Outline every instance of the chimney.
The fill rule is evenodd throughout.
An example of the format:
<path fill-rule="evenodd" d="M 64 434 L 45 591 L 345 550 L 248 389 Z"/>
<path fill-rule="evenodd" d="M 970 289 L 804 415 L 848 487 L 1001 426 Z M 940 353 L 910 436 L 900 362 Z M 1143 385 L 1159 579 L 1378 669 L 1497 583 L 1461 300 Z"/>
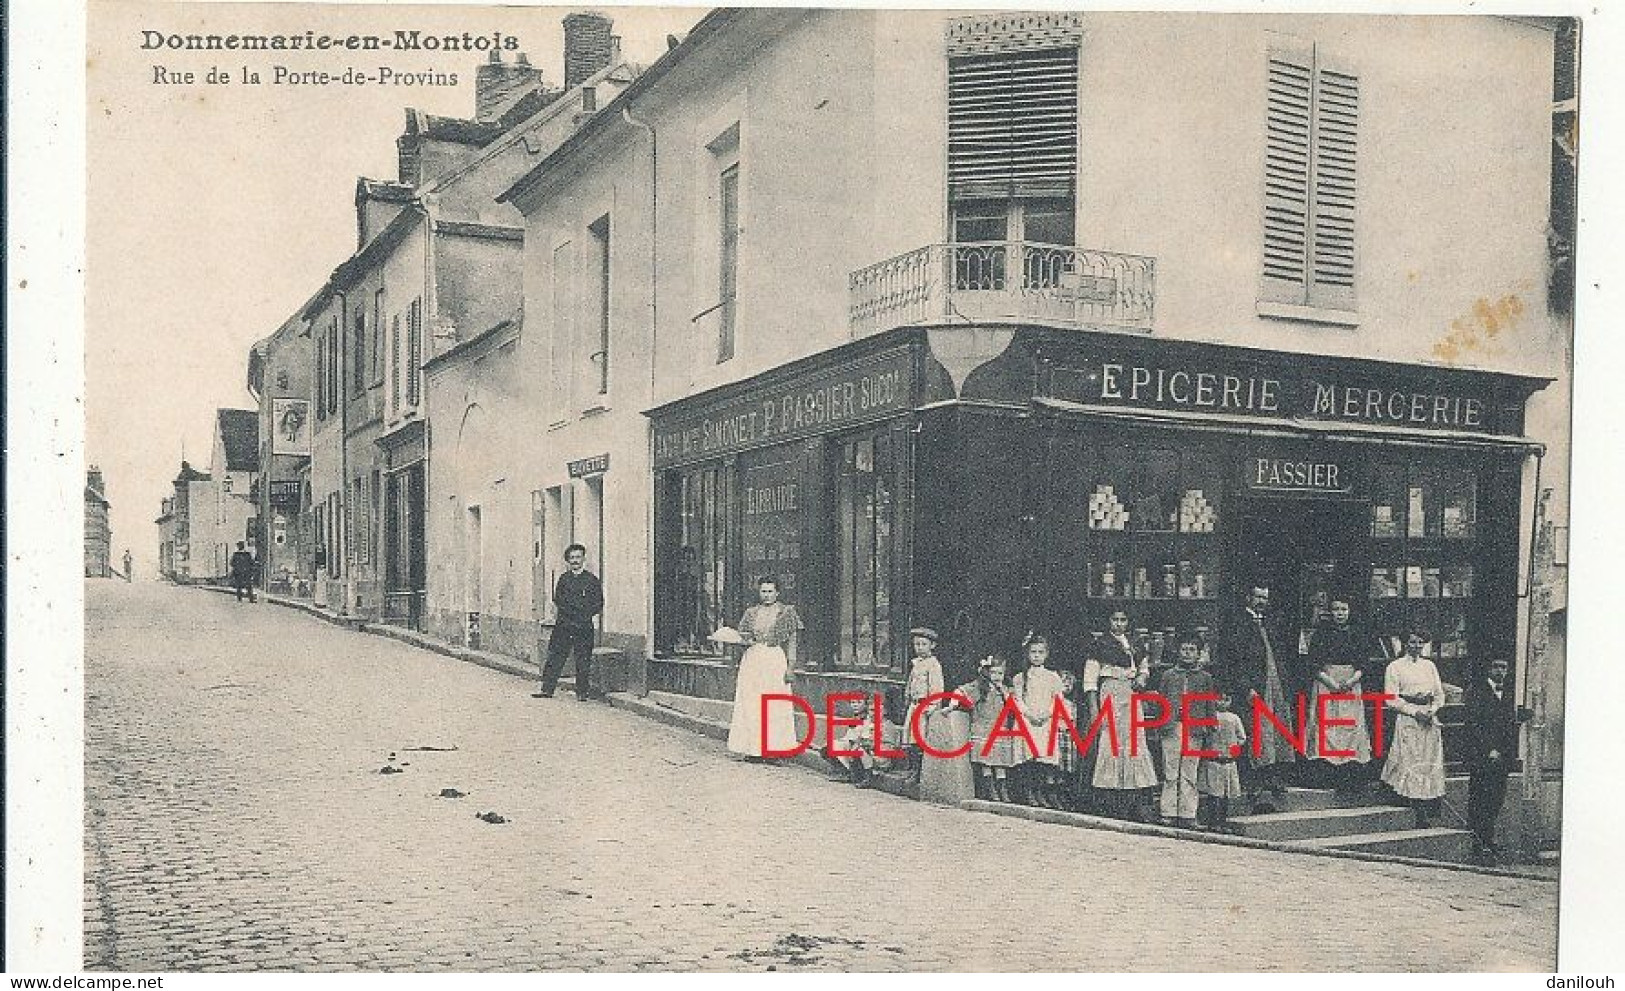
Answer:
<path fill-rule="evenodd" d="M 87 471 L 86 485 L 99 494 L 105 494 L 104 481 L 102 472 L 97 465 L 90 465 Z"/>
<path fill-rule="evenodd" d="M 525 53 L 519 53 L 515 62 L 505 63 L 499 50 L 493 50 L 487 61 L 476 69 L 476 96 L 475 119 L 483 123 L 497 121 L 508 107 L 531 90 L 545 88 L 541 69 L 531 65 Z"/>
<path fill-rule="evenodd" d="M 619 56 L 620 39 L 612 34 L 613 21 L 607 16 L 598 12 L 571 13 L 563 18 L 564 43 L 565 89 L 572 88 L 611 65 Z"/>
<path fill-rule="evenodd" d="M 421 181 L 421 131 L 418 111 L 407 108 L 405 129 L 397 139 L 398 182 L 415 188 Z"/>

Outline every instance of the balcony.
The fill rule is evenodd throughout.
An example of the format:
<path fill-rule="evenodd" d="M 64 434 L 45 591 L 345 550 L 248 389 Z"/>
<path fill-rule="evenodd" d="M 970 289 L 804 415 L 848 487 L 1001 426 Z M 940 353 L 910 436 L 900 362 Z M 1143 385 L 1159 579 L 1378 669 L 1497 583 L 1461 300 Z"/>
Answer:
<path fill-rule="evenodd" d="M 1084 329 L 1151 330 L 1155 295 L 1155 258 L 1027 242 L 932 244 L 857 271 L 850 276 L 850 328 L 855 338 L 901 326 L 953 322 L 985 323 L 1016 322 Z"/>

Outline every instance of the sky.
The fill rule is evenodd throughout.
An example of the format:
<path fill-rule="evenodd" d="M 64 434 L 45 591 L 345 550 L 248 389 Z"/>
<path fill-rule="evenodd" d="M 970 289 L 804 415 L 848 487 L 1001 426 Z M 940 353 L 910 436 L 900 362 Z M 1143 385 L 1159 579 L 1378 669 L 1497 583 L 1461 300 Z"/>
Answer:
<path fill-rule="evenodd" d="M 248 52 L 143 50 L 144 30 L 169 34 L 377 34 L 391 38 L 396 31 L 512 36 L 553 86 L 562 84 L 562 17 L 578 8 L 550 6 L 447 6 L 288 4 L 179 4 L 102 0 L 89 5 L 87 44 L 86 462 L 102 468 L 112 506 L 113 558 L 130 549 L 141 577 L 155 574 L 158 538 L 155 520 L 182 458 L 207 471 L 216 408 L 254 408 L 246 383 L 248 349 L 283 323 L 356 248 L 353 197 L 356 177 L 396 178 L 395 144 L 407 106 L 445 116 L 472 117 L 478 52 Z M 596 8 L 612 16 L 626 58 L 648 65 L 667 49 L 667 34 L 685 32 L 705 13 L 702 7 Z M 456 73 L 456 86 L 312 86 L 273 82 L 277 64 L 292 71 L 390 67 L 400 72 Z M 211 66 L 231 74 L 232 83 L 209 84 Z M 158 68 L 170 79 L 191 71 L 193 83 L 157 82 Z M 243 85 L 243 68 L 258 72 L 261 85 Z"/>

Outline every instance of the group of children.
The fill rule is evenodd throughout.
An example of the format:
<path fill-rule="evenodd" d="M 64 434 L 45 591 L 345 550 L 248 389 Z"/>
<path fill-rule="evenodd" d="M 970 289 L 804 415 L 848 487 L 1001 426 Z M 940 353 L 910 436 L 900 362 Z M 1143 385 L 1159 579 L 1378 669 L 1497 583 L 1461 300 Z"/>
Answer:
<path fill-rule="evenodd" d="M 831 752 L 831 761 L 859 786 L 869 786 L 889 753 L 919 787 L 920 798 L 952 804 L 969 797 L 1157 821 L 1185 828 L 1228 831 L 1232 803 L 1244 794 L 1241 773 L 1249 737 L 1235 706 L 1248 703 L 1221 690 L 1205 658 L 1203 640 L 1193 632 L 1177 637 L 1175 663 L 1152 672 L 1147 652 L 1129 641 L 1129 616 L 1120 611 L 1111 615 L 1109 633 L 1096 641 L 1078 677 L 1052 667 L 1050 643 L 1044 636 L 1030 633 L 1023 645 L 1025 665 L 1012 675 L 1003 659 L 991 655 L 980 660 L 976 679 L 954 690 L 962 699 L 932 699 L 920 716 L 923 737 L 935 751 L 969 750 L 956 758 L 926 756 L 913 737 L 908 718 L 918 706 L 945 691 L 936 631 L 923 627 L 911 631 L 913 656 L 903 690 L 888 693 L 878 743 L 868 703 L 852 715 L 864 722 L 847 729 Z M 1306 757 L 1339 763 L 1365 764 L 1371 753 L 1359 702 L 1328 701 L 1327 756 L 1320 753 L 1312 697 Z M 1360 676 L 1332 635 L 1311 655 L 1317 669 L 1312 695 L 1358 693 Z M 1145 723 L 1160 721 L 1152 701 L 1134 698 L 1153 691 L 1169 701 L 1168 721 L 1148 732 Z M 1066 725 L 1056 726 L 1062 712 L 1085 741 L 1098 721 L 1096 738 L 1081 752 Z M 1018 710 L 1034 745 L 1012 730 L 1011 705 Z M 1096 716 L 1102 706 L 1112 707 L 1110 718 Z M 1350 727 L 1342 717 L 1353 715 L 1358 721 Z M 1340 785 L 1353 779 L 1338 774 Z"/>

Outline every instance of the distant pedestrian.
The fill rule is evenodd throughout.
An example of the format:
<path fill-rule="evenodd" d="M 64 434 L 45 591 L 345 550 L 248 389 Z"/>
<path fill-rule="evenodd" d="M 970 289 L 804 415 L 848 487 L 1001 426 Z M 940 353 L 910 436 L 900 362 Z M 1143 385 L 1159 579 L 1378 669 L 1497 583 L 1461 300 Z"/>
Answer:
<path fill-rule="evenodd" d="M 595 644 L 595 621 L 605 605 L 601 580 L 585 568 L 586 548 L 580 544 L 572 544 L 564 551 L 568 571 L 558 576 L 553 595 L 556 619 L 547 647 L 547 658 L 542 672 L 540 689 L 532 697 L 543 698 L 553 697 L 566 660 L 573 656 L 575 668 L 575 690 L 578 701 L 603 700 L 607 698 L 603 692 L 594 688 L 591 680 L 592 654 Z"/>
<path fill-rule="evenodd" d="M 245 541 L 238 541 L 229 563 L 230 579 L 237 601 L 241 602 L 246 594 L 250 603 L 255 602 L 254 580 L 256 568 L 255 556 L 246 549 Z"/>
<path fill-rule="evenodd" d="M 1467 818 L 1475 838 L 1475 854 L 1481 862 L 1493 864 L 1500 858 L 1494 840 L 1495 823 L 1505 799 L 1508 776 L 1517 757 L 1519 725 L 1532 716 L 1532 711 L 1516 704 L 1508 677 L 1510 665 L 1504 658 L 1490 661 L 1486 676 L 1469 687 L 1465 693 L 1467 760 L 1470 771 Z"/>
<path fill-rule="evenodd" d="M 123 568 L 123 574 L 127 582 L 133 581 L 133 559 L 130 551 L 126 549 L 123 554 L 122 560 Z"/>

